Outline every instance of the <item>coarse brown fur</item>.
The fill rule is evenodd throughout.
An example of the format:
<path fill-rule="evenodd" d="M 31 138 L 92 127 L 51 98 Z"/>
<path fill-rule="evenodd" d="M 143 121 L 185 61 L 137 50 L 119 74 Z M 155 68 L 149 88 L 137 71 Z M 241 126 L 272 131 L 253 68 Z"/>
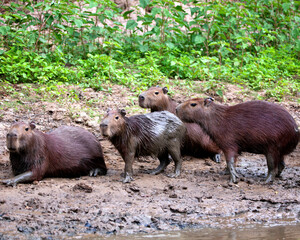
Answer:
<path fill-rule="evenodd" d="M 224 153 L 226 158 L 228 169 L 230 172 L 232 181 L 236 183 L 236 174 L 234 166 L 234 162 L 238 154 L 242 152 L 246 152 L 262 154 L 266 156 L 268 167 L 268 174 L 266 182 L 272 182 L 276 176 L 279 177 L 284 167 L 284 156 L 292 152 L 296 147 L 299 141 L 299 129 L 293 117 L 283 108 L 276 104 L 263 101 L 251 101 L 231 106 L 215 104 L 211 98 L 203 99 L 198 98 L 189 100 L 179 105 L 176 110 L 179 117 L 185 121 L 198 123 L 211 137 L 220 147 Z"/>
<path fill-rule="evenodd" d="M 76 177 L 89 174 L 93 175 L 97 175 L 99 171 L 103 174 L 106 174 L 107 170 L 104 160 L 101 145 L 95 136 L 86 130 L 78 127 L 62 126 L 47 133 L 44 133 L 36 129 L 34 124 L 30 123 L 17 122 L 10 127 L 7 136 L 7 147 L 10 152 L 10 161 L 14 175 L 18 175 L 27 172 L 31 173 L 29 178 L 16 179 L 6 183 L 15 185 L 16 183 L 25 181 L 28 182 L 36 180 L 40 180 L 45 177 Z"/>
<path fill-rule="evenodd" d="M 199 158 L 205 158 L 209 157 L 215 161 L 220 163 L 220 154 L 221 150 L 213 140 L 204 131 L 198 124 L 194 123 L 185 123 L 187 131 L 182 145 L 181 152 L 182 156 L 191 156 Z M 158 87 L 152 87 L 147 90 L 139 95 L 139 105 L 143 108 L 150 108 L 152 112 L 165 110 L 170 112 L 176 115 L 176 108 L 179 103 L 176 102 L 168 96 L 168 89 L 165 87 L 162 88 L 157 86 Z"/>
<path fill-rule="evenodd" d="M 132 168 L 134 157 L 151 155 L 159 157 L 160 165 L 151 173 L 157 174 L 163 171 L 169 163 L 168 154 L 171 155 L 175 163 L 175 172 L 174 176 L 178 176 L 180 173 L 181 164 L 180 149 L 181 140 L 185 133 L 185 127 L 181 120 L 174 115 L 166 111 L 156 113 L 152 113 L 144 115 L 137 115 L 129 117 L 125 117 L 125 110 L 108 110 L 107 114 L 101 122 L 100 126 L 102 135 L 107 137 L 110 140 L 120 153 L 125 163 L 125 177 L 123 182 L 130 182 L 132 179 L 133 172 Z"/>

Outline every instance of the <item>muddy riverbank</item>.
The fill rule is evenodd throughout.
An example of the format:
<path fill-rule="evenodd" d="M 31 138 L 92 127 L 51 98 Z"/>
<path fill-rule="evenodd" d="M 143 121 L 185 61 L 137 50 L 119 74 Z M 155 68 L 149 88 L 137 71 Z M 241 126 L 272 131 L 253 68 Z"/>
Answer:
<path fill-rule="evenodd" d="M 165 173 L 155 176 L 147 174 L 147 170 L 155 168 L 158 164 L 158 160 L 150 158 L 143 158 L 137 159 L 133 166 L 135 181 L 129 184 L 123 184 L 120 176 L 124 168 L 124 164 L 120 156 L 112 145 L 100 135 L 97 124 L 99 119 L 90 117 L 79 112 L 75 117 L 70 115 L 71 107 L 65 107 L 55 102 L 25 101 L 22 107 L 15 108 L 8 106 L 1 109 L 0 134 L 0 180 L 12 176 L 8 158 L 8 153 L 5 147 L 5 132 L 15 118 L 35 121 L 38 128 L 44 131 L 64 124 L 82 126 L 94 133 L 101 142 L 104 152 L 106 162 L 109 170 L 107 176 L 90 177 L 86 176 L 74 179 L 58 178 L 48 178 L 32 184 L 20 184 L 15 187 L 7 187 L 0 184 L 0 239 L 57 239 L 88 235 L 99 236 L 140 233 L 156 233 L 162 231 L 205 228 L 203 227 L 220 228 L 246 226 L 257 224 L 271 224 L 293 225 L 300 222 L 300 144 L 293 153 L 286 157 L 286 167 L 281 178 L 271 185 L 263 184 L 267 171 L 266 161 L 263 155 L 243 154 L 239 159 L 237 170 L 241 177 L 239 184 L 228 184 L 229 177 L 226 173 L 224 155 L 220 164 L 214 162 L 209 159 L 199 159 L 184 157 L 182 175 L 174 180 L 166 176 L 173 171 L 174 164 L 170 164 Z M 129 114 L 136 114 L 138 108 L 134 105 L 133 101 L 137 97 L 125 89 L 116 87 L 110 93 L 82 92 L 84 99 L 107 99 L 93 107 L 104 113 L 106 108 L 115 106 L 124 107 L 129 110 Z M 293 115 L 299 125 L 299 106 L 295 103 L 283 103 Z M 74 102 L 71 109 L 83 109 L 80 102 Z M 4 96 L 1 100 L 2 104 L 13 99 L 9 96 Z M 174 94 L 179 99 L 185 99 L 184 95 Z M 30 104 L 30 108 L 25 107 Z"/>

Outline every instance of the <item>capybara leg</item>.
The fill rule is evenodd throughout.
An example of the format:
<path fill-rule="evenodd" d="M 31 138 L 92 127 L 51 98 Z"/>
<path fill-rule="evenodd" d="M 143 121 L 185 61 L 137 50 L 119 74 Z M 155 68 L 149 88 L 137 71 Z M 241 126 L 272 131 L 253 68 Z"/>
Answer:
<path fill-rule="evenodd" d="M 278 157 L 274 154 L 268 153 L 266 156 L 267 159 L 268 173 L 267 177 L 265 181 L 266 183 L 270 183 L 274 181 L 275 178 L 278 173 L 278 163 L 277 159 Z"/>
<path fill-rule="evenodd" d="M 212 160 L 217 163 L 220 163 L 221 159 L 221 154 L 216 154 L 210 158 L 212 159 Z"/>
<path fill-rule="evenodd" d="M 133 176 L 133 170 L 132 166 L 134 161 L 134 154 L 131 153 L 130 155 L 126 156 L 124 160 L 125 160 L 125 167 L 123 183 L 128 183 L 132 181 L 133 180 L 134 180 L 132 176 Z"/>
<path fill-rule="evenodd" d="M 280 177 L 281 174 L 285 167 L 284 157 L 282 156 L 280 161 L 278 165 L 278 172 L 276 176 L 276 177 Z"/>
<path fill-rule="evenodd" d="M 169 175 L 169 177 L 178 177 L 180 175 L 181 171 L 182 164 L 182 160 L 180 152 L 180 143 L 177 139 L 173 141 L 175 142 L 174 143 L 172 147 L 171 145 L 168 150 L 169 152 L 169 153 L 174 161 L 175 165 L 175 169 L 174 173 Z"/>
<path fill-rule="evenodd" d="M 156 169 L 149 171 L 149 173 L 155 175 L 160 173 L 168 166 L 171 161 L 171 159 L 169 157 L 167 152 L 164 153 L 158 156 L 158 158 L 160 162 L 159 166 Z"/>
<path fill-rule="evenodd" d="M 237 183 L 237 178 L 239 178 L 238 174 L 236 173 L 235 164 L 235 158 L 234 154 L 228 154 L 227 156 L 226 154 L 227 168 L 228 169 L 230 176 L 230 182 Z"/>
<path fill-rule="evenodd" d="M 13 178 L 7 179 L 1 181 L 2 183 L 7 185 L 10 186 L 16 186 L 18 183 L 23 182 L 27 182 L 35 180 L 33 178 L 33 173 L 32 171 L 28 171 L 23 173 L 19 175 L 18 175 Z"/>

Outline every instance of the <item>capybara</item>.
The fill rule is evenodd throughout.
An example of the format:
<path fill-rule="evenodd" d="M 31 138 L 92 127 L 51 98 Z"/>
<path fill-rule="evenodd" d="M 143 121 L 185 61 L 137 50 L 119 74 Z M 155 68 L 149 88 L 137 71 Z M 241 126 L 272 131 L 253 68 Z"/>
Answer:
<path fill-rule="evenodd" d="M 293 117 L 283 108 L 278 105 L 264 101 L 250 101 L 232 106 L 221 105 L 214 103 L 212 98 L 195 98 L 187 101 L 179 105 L 176 109 L 178 116 L 184 121 L 195 122 L 201 125 L 201 126 L 221 148 L 225 155 L 228 169 L 231 177 L 231 181 L 235 183 L 238 176 L 236 172 L 234 164 L 238 155 L 242 152 L 247 152 L 260 154 L 264 154 L 267 160 L 268 170 L 268 174 L 266 179 L 266 183 L 273 182 L 275 177 L 279 177 L 285 166 L 284 161 L 284 156 L 292 152 L 297 146 L 299 139 L 299 130 Z"/>
<path fill-rule="evenodd" d="M 7 134 L 7 147 L 9 151 L 12 170 L 16 177 L 1 181 L 8 185 L 15 185 L 20 182 L 30 182 L 43 179 L 45 177 L 78 177 L 84 175 L 96 176 L 98 174 L 106 175 L 107 169 L 104 160 L 101 145 L 97 139 L 93 134 L 82 128 L 69 126 L 62 126 L 47 133 L 37 130 L 34 123 L 15 122 L 10 128 Z"/>
<path fill-rule="evenodd" d="M 198 158 L 205 158 L 210 157 L 214 161 L 220 163 L 220 154 L 221 150 L 211 138 L 204 131 L 198 124 L 194 123 L 185 123 L 186 129 L 187 129 L 181 149 L 182 156 L 192 156 Z M 173 99 L 168 96 L 168 90 L 166 86 L 162 88 L 157 86 L 158 87 L 152 87 L 147 90 L 139 95 L 139 105 L 143 108 L 150 108 L 152 112 L 165 110 L 170 112 L 174 114 L 176 113 L 176 108 L 178 104 Z"/>
<path fill-rule="evenodd" d="M 157 174 L 163 171 L 169 163 L 168 153 L 170 154 L 175 163 L 175 173 L 170 177 L 175 177 L 180 175 L 182 161 L 180 153 L 180 148 L 181 142 L 186 130 L 182 121 L 173 114 L 167 111 L 158 112 L 141 115 L 135 115 L 130 117 L 126 117 L 126 111 L 117 109 L 118 110 L 108 110 L 106 115 L 101 122 L 100 126 L 102 135 L 107 137 L 120 153 L 125 163 L 124 177 L 123 182 L 126 183 L 132 181 L 133 171 L 132 166 L 134 161 L 134 157 L 145 156 L 157 156 L 160 161 L 159 166 L 150 173 Z"/>

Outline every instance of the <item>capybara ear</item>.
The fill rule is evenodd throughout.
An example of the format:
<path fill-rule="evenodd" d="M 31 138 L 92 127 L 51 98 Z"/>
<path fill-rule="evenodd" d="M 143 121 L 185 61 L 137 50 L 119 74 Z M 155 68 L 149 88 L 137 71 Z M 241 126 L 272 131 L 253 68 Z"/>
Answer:
<path fill-rule="evenodd" d="M 108 113 L 113 109 L 109 108 L 107 109 L 107 113 Z"/>
<path fill-rule="evenodd" d="M 120 114 L 124 117 L 126 114 L 126 110 L 125 109 L 121 109 L 120 112 Z"/>
<path fill-rule="evenodd" d="M 30 122 L 29 127 L 30 125 L 31 130 L 32 130 L 36 128 L 36 126 L 34 122 Z"/>
<path fill-rule="evenodd" d="M 168 88 L 167 87 L 163 87 L 162 89 L 164 94 L 166 94 L 168 92 Z"/>
<path fill-rule="evenodd" d="M 204 106 L 208 106 L 207 107 L 215 100 L 211 97 L 209 97 L 205 99 L 204 102 Z"/>

